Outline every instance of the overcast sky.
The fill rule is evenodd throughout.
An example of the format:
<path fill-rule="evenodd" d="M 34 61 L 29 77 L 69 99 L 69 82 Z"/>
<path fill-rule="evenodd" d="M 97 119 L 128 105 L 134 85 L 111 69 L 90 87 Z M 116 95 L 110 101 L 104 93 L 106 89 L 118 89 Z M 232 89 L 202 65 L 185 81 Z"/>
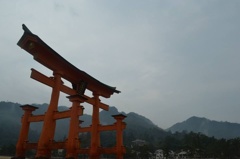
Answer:
<path fill-rule="evenodd" d="M 17 102 L 21 104 L 42 103 L 49 103 L 51 90 L 52 89 L 30 78 L 30 69 L 34 68 L 48 76 L 52 76 L 52 72 L 33 60 L 32 56 L 16 45 L 23 33 L 22 27 L 23 23 L 32 31 L 63 57 L 77 67 L 106 84 L 117 87 L 121 94 L 115 94 L 109 99 L 101 99 L 104 103 L 117 107 L 119 111 L 138 113 L 147 117 L 160 127 L 167 128 L 192 116 L 206 117 L 212 120 L 235 122 L 240 123 L 240 4 L 240 0 L 184 0 L 180 1 L 174 0 L 97 0 L 93 1 L 81 0 L 66 1 L 60 0 L 51 1 L 47 0 L 37 1 L 25 0 L 21 1 L 17 0 L 0 0 L 0 101 L 6 101 Z M 66 94 L 61 94 L 60 105 L 71 106 L 70 102 L 65 98 Z M 85 105 L 86 113 L 91 113 L 91 105 Z"/>

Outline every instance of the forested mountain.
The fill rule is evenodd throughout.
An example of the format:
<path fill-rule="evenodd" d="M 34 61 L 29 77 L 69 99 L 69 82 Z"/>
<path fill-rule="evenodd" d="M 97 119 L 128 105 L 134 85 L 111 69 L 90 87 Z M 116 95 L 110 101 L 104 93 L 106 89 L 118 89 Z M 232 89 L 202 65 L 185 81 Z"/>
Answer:
<path fill-rule="evenodd" d="M 165 131 L 157 126 L 151 121 L 145 117 L 133 112 L 127 113 L 117 111 L 119 110 L 115 107 L 109 107 L 109 111 L 100 111 L 100 122 L 104 125 L 113 124 L 115 121 L 112 115 L 115 115 L 121 113 L 128 117 L 123 121 L 128 125 L 124 131 L 124 141 L 125 145 L 130 145 L 132 140 L 140 139 L 144 140 L 150 143 L 157 144 L 160 140 L 169 135 L 167 131 L 176 132 L 183 132 L 181 131 L 190 132 L 201 133 L 211 137 L 213 136 L 216 138 L 227 138 L 225 139 L 235 138 L 240 136 L 240 124 L 231 123 L 227 122 L 222 122 L 212 121 L 205 118 L 192 117 L 185 121 L 174 125 Z M 9 144 L 16 144 L 18 136 L 21 125 L 21 116 L 24 115 L 19 103 L 5 102 L 0 102 L 0 145 Z M 69 124 L 69 119 L 62 119 L 57 121 L 55 136 L 55 140 L 57 141 L 65 139 L 67 137 Z M 31 123 L 30 128 L 29 137 L 29 141 L 36 142 L 38 139 L 41 132 L 42 126 L 42 122 L 35 123 Z M 32 114 L 43 114 L 47 111 L 48 104 L 31 104 L 39 108 Z M 91 115 L 85 114 L 79 118 L 84 122 L 80 125 L 83 127 L 89 126 L 91 123 Z M 65 106 L 59 106 L 58 109 L 60 111 L 68 110 L 69 108 Z M 114 135 L 114 132 L 111 134 L 102 133 L 102 137 L 109 135 Z M 109 144 L 113 141 L 108 141 Z"/>
<path fill-rule="evenodd" d="M 5 144 L 10 142 L 11 143 L 15 143 L 17 139 L 19 133 L 20 125 L 20 119 L 22 110 L 21 109 L 19 106 L 20 106 L 20 104 L 8 103 L 4 102 L 0 102 L 0 144 Z"/>
<path fill-rule="evenodd" d="M 9 144 L 15 144 L 18 138 L 19 133 L 21 125 L 21 117 L 23 113 L 22 109 L 20 108 L 20 104 L 16 103 L 8 102 L 0 102 L 0 145 Z M 34 140 L 38 137 L 38 133 L 35 131 L 34 130 L 30 130 L 29 135 L 29 140 Z"/>
<path fill-rule="evenodd" d="M 151 142 L 156 139 L 162 138 L 167 135 L 167 132 L 158 127 L 145 117 L 132 112 L 127 114 L 123 112 L 119 112 L 116 107 L 109 107 L 109 111 L 104 111 L 104 110 L 100 112 L 100 121 L 102 125 L 113 124 L 116 120 L 111 116 L 121 113 L 128 117 L 123 121 L 127 123 L 127 126 L 124 132 L 124 139 L 126 144 L 130 144 L 130 142 L 136 139 L 140 138 L 145 140 Z M 21 125 L 21 116 L 23 115 L 23 111 L 20 107 L 20 104 L 16 103 L 8 102 L 0 102 L 0 125 L 1 123 L 0 132 L 0 145 L 6 144 L 10 144 L 10 143 L 14 144 L 16 143 Z M 56 141 L 62 140 L 67 137 L 69 124 L 69 119 L 62 119 L 57 121 L 55 136 Z M 33 142 L 37 141 L 41 132 L 42 126 L 42 122 L 38 122 L 36 123 L 31 123 L 30 126 L 29 140 Z M 48 104 L 31 104 L 39 108 L 32 114 L 44 114 L 47 109 Z M 85 114 L 79 118 L 84 122 L 80 125 L 83 127 L 89 126 L 91 123 L 91 115 Z M 59 106 L 58 109 L 60 111 L 68 110 L 70 108 L 63 106 Z M 104 139 L 104 134 L 103 137 Z"/>
<path fill-rule="evenodd" d="M 208 137 L 204 134 L 211 136 L 221 137 L 218 132 L 227 134 L 231 133 L 236 135 L 234 136 L 227 136 L 227 138 L 231 138 L 239 136 L 239 124 L 234 124 L 226 122 L 221 122 L 211 121 L 205 118 L 192 117 L 182 123 L 178 123 L 168 129 L 174 133 L 170 133 L 161 129 L 145 117 L 133 112 L 129 113 L 120 112 L 114 107 L 110 107 L 108 111 L 100 111 L 100 120 L 102 125 L 113 124 L 115 121 L 112 116 L 120 113 L 126 115 L 127 117 L 124 121 L 126 122 L 127 126 L 124 132 L 124 144 L 126 147 L 127 152 L 125 156 L 127 158 L 135 158 L 140 155 L 143 158 L 149 158 L 150 153 L 154 154 L 155 150 L 162 149 L 167 157 L 170 151 L 171 150 L 178 154 L 183 151 L 188 152 L 188 157 L 201 156 L 204 158 L 235 158 L 240 157 L 240 138 L 228 139 L 230 140 L 222 139 L 217 139 L 214 137 Z M 0 102 L 0 155 L 6 155 L 13 156 L 15 153 L 15 147 L 18 137 L 21 124 L 20 120 L 23 113 L 18 103 L 6 102 Z M 57 121 L 55 140 L 58 141 L 65 139 L 67 137 L 69 124 L 69 119 L 62 119 Z M 106 147 L 111 147 L 115 145 L 116 132 L 112 131 L 108 131 L 106 132 L 100 133 L 101 141 L 101 146 Z M 42 122 L 37 123 L 31 123 L 30 127 L 29 140 L 31 142 L 37 141 L 42 127 Z M 90 146 L 90 133 L 80 133 L 81 146 L 86 148 Z M 39 108 L 33 114 L 44 114 L 48 106 L 47 104 L 32 104 Z M 86 114 L 85 114 L 79 119 L 85 121 L 80 125 L 84 127 L 91 125 L 91 116 Z M 146 144 L 140 147 L 131 142 L 137 139 L 144 140 Z M 59 106 L 57 110 L 62 111 L 69 109 L 68 107 L 63 106 Z"/>
<path fill-rule="evenodd" d="M 204 134 L 210 137 L 214 136 L 214 137 L 219 139 L 222 138 L 229 139 L 233 138 L 240 137 L 240 124 L 234 123 L 224 122 L 220 122 L 211 120 L 204 118 L 197 117 L 193 116 L 185 121 L 178 123 L 174 125 L 167 129 L 168 130 L 174 133 L 175 132 L 183 132 L 181 131 L 200 133 Z"/>

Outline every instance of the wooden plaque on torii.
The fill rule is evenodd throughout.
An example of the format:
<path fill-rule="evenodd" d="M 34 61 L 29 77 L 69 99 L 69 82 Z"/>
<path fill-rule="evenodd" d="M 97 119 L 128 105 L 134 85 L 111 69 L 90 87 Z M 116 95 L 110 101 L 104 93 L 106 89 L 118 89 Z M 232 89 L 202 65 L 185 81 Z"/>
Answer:
<path fill-rule="evenodd" d="M 113 125 L 101 125 L 99 118 L 99 108 L 108 111 L 109 107 L 108 105 L 101 102 L 99 97 L 110 98 L 111 95 L 115 93 L 121 93 L 116 88 L 107 85 L 99 81 L 83 71 L 77 68 L 66 60 L 51 48 L 43 41 L 38 36 L 34 34 L 23 24 L 24 33 L 16 45 L 18 45 L 32 55 L 35 60 L 53 71 L 53 77 L 48 77 L 34 69 L 31 69 L 31 78 L 52 88 L 52 92 L 50 102 L 46 113 L 42 115 L 33 115 L 32 112 L 38 108 L 27 104 L 20 107 L 25 111 L 21 121 L 22 125 L 16 147 L 16 154 L 14 158 L 25 158 L 25 152 L 29 149 L 37 149 L 35 158 L 51 158 L 51 151 L 55 149 L 66 149 L 66 154 L 65 158 L 78 158 L 78 154 L 88 154 L 90 159 L 98 159 L 101 154 L 115 154 L 117 159 L 122 159 L 124 154 L 126 151 L 123 142 L 123 131 L 127 125 L 123 121 L 126 116 L 121 114 L 115 115 L 113 116 L 116 121 Z M 57 119 L 70 118 L 69 128 L 67 140 L 63 142 L 57 142 L 53 141 Z M 116 146 L 111 148 L 104 148 L 100 146 L 100 131 L 116 131 Z M 85 102 L 91 104 L 93 107 L 92 118 L 92 122 L 91 126 L 82 128 L 80 125 L 79 116 L 83 115 L 84 108 L 81 104 Z M 43 122 L 43 126 L 38 143 L 32 143 L 28 141 L 28 137 L 29 127 L 31 122 Z M 72 104 L 71 108 L 69 110 L 60 112 L 58 110 L 58 104 L 60 92 L 62 92 L 68 95 L 67 97 Z M 79 133 L 83 132 L 90 132 L 91 136 L 90 148 L 81 148 L 81 142 L 79 139 Z M 65 79 L 71 83 L 73 87 L 69 87 L 64 84 L 61 79 Z M 90 97 L 84 94 L 85 89 L 91 91 L 93 96 Z"/>

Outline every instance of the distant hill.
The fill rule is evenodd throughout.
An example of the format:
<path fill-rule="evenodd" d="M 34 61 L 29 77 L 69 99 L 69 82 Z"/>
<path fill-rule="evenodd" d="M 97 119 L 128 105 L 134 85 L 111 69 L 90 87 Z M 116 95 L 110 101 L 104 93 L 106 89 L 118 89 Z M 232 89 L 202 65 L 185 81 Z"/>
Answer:
<path fill-rule="evenodd" d="M 0 145 L 9 144 L 13 144 L 17 141 L 21 125 L 21 117 L 23 113 L 22 109 L 20 108 L 20 104 L 16 103 L 8 102 L 0 102 Z M 32 140 L 36 140 L 36 139 L 38 135 L 35 131 L 31 130 L 30 129 L 29 136 L 30 136 L 29 139 Z"/>
<path fill-rule="evenodd" d="M 130 144 L 132 140 L 138 139 L 142 139 L 151 142 L 158 141 L 155 139 L 164 138 L 168 133 L 157 126 L 151 121 L 145 117 L 133 112 L 127 114 L 123 112 L 119 112 L 116 107 L 109 107 L 109 111 L 104 111 L 104 110 L 100 112 L 100 122 L 104 125 L 113 124 L 115 121 L 112 115 L 115 115 L 121 113 L 128 117 L 123 121 L 127 123 L 126 129 L 124 131 L 124 140 L 125 144 Z M 0 145 L 12 143 L 15 144 L 17 141 L 21 125 L 21 117 L 23 113 L 19 103 L 5 102 L 1 101 L 0 104 Z M 67 137 L 69 124 L 69 119 L 62 119 L 57 121 L 56 130 L 54 139 L 57 141 L 62 140 Z M 41 121 L 36 123 L 31 123 L 30 127 L 29 140 L 34 142 L 38 141 L 41 131 L 43 123 Z M 32 114 L 43 114 L 47 111 L 48 104 L 31 104 L 39 108 Z M 91 123 L 91 115 L 85 114 L 79 118 L 84 122 L 80 125 L 83 127 L 89 126 Z M 60 111 L 68 110 L 69 108 L 65 106 L 59 106 L 58 109 Z"/>
<path fill-rule="evenodd" d="M 174 125 L 167 129 L 167 131 L 176 132 L 183 132 L 181 131 L 200 133 L 204 134 L 210 137 L 214 136 L 214 137 L 219 139 L 222 138 L 229 139 L 233 138 L 240 137 L 240 124 L 227 122 L 223 122 L 215 121 L 204 118 L 197 117 L 193 116 L 185 121 L 174 124 Z"/>

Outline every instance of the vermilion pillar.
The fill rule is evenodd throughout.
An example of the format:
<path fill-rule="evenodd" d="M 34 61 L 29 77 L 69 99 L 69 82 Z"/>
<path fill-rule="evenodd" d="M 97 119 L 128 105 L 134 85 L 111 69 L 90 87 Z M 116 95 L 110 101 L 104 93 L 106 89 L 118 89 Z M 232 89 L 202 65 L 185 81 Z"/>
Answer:
<path fill-rule="evenodd" d="M 30 122 L 28 120 L 34 110 L 38 109 L 39 108 L 32 106 L 28 105 L 24 105 L 22 106 L 21 106 L 24 111 L 24 114 L 21 121 L 22 124 L 19 137 L 16 147 L 16 158 L 24 158 L 25 156 L 25 152 L 26 150 L 24 144 L 26 141 L 27 143 L 29 130 Z"/>
<path fill-rule="evenodd" d="M 66 150 L 67 151 L 66 158 L 76 159 L 78 158 L 78 154 L 77 149 L 80 148 L 79 138 L 78 134 L 79 124 L 79 115 L 82 115 L 83 113 L 83 106 L 80 106 L 80 103 L 82 103 L 87 99 L 79 95 L 74 95 L 68 97 L 71 102 L 72 102 L 72 106 L 70 112 L 71 112 L 70 119 L 70 123 L 68 137 L 67 143 Z"/>
<path fill-rule="evenodd" d="M 92 120 L 91 133 L 91 141 L 90 152 L 89 156 L 90 154 L 90 159 L 97 159 L 99 158 L 99 154 L 98 149 L 100 145 L 100 136 L 98 128 L 100 123 L 99 116 L 99 101 L 100 103 L 99 94 L 95 92 L 93 94 L 95 102 L 93 106 Z"/>
<path fill-rule="evenodd" d="M 123 121 L 125 117 L 126 119 L 126 116 L 122 114 L 118 114 L 120 115 L 113 115 L 114 119 L 115 117 L 116 123 L 115 122 L 116 126 L 116 155 L 117 159 L 123 159 L 124 150 L 123 139 L 123 129 L 124 129 L 126 125 Z"/>
<path fill-rule="evenodd" d="M 57 110 L 60 91 L 60 87 L 62 83 L 60 74 L 56 72 L 54 72 L 54 86 L 53 86 L 51 98 L 49 106 L 44 118 L 44 121 L 42 131 L 38 144 L 36 158 L 50 158 L 51 156 L 51 150 L 50 145 L 54 138 L 55 129 L 56 125 L 56 121 L 53 118 L 54 112 L 58 111 Z"/>

